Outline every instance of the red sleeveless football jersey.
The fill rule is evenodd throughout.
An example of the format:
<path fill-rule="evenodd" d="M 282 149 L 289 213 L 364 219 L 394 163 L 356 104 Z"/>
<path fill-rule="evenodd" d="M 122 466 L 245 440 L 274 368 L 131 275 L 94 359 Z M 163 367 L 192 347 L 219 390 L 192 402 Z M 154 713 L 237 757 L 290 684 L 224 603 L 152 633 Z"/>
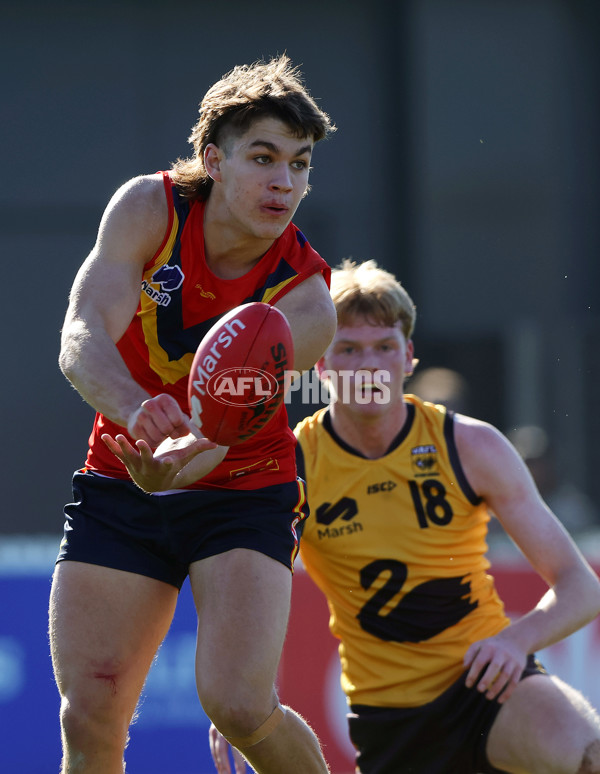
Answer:
<path fill-rule="evenodd" d="M 203 201 L 188 201 L 180 197 L 167 172 L 162 172 L 169 211 L 169 222 L 163 242 L 152 259 L 144 266 L 138 310 L 117 346 L 134 379 L 152 396 L 162 393 L 171 394 L 188 415 L 187 391 L 188 377 L 195 351 L 205 334 L 221 316 L 238 305 L 254 301 L 274 304 L 293 288 L 313 274 L 320 272 L 329 284 L 330 268 L 294 225 L 290 224 L 269 250 L 246 275 L 233 279 L 222 279 L 213 274 L 206 264 L 204 249 L 203 219 L 205 205 Z M 289 428 L 286 409 L 282 406 L 267 425 L 249 440 L 230 449 L 224 461 L 192 488 L 220 487 L 250 489 L 295 480 L 294 437 Z M 126 469 L 101 440 L 101 433 L 128 435 L 124 428 L 97 413 L 91 436 L 85 468 L 116 478 L 129 478 Z"/>

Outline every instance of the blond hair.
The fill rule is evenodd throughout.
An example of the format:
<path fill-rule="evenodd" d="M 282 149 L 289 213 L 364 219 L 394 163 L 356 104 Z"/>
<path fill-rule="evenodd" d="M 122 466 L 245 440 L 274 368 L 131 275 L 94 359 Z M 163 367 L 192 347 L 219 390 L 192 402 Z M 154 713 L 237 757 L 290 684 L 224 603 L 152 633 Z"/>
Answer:
<path fill-rule="evenodd" d="M 400 322 L 403 334 L 407 340 L 411 338 L 416 320 L 416 308 L 410 296 L 398 280 L 389 272 L 380 268 L 374 259 L 359 263 L 346 258 L 340 265 L 332 271 L 331 284 L 331 293 L 336 310 L 339 325 L 353 325 L 358 317 L 362 317 L 373 324 L 389 328 Z"/>
<path fill-rule="evenodd" d="M 299 69 L 291 66 L 291 61 L 285 54 L 267 62 L 259 61 L 249 65 L 236 66 L 209 89 L 200 104 L 200 117 L 192 129 L 189 140 L 195 150 L 192 158 L 178 159 L 173 166 L 173 177 L 183 196 L 190 199 L 207 197 L 213 182 L 207 173 L 204 164 L 204 151 L 209 143 L 223 147 L 230 138 L 245 133 L 254 121 L 267 117 L 277 118 L 286 124 L 294 136 L 300 138 L 311 137 L 315 143 L 324 138 L 336 129 L 327 114 L 320 109 L 305 87 Z"/>

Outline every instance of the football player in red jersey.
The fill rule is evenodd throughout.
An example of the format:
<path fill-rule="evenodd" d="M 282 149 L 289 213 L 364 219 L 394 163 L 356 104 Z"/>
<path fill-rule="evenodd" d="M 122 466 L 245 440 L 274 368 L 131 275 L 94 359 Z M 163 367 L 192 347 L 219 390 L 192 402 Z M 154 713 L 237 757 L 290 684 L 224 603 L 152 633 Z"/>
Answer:
<path fill-rule="evenodd" d="M 291 326 L 297 370 L 309 369 L 327 348 L 335 329 L 335 314 L 328 288 L 329 268 L 291 221 L 307 190 L 313 146 L 335 128 L 312 99 L 286 55 L 269 61 L 236 67 L 206 92 L 191 138 L 195 153 L 166 172 L 138 177 L 123 185 L 107 204 L 95 246 L 79 270 L 72 289 L 62 334 L 60 368 L 79 393 L 97 412 L 84 468 L 74 474 L 74 501 L 65 507 L 65 531 L 54 574 L 49 611 L 53 666 L 61 698 L 62 774 L 116 774 L 123 771 L 128 731 L 147 672 L 171 622 L 182 582 L 189 576 L 199 618 L 196 664 L 198 694 L 211 720 L 262 774 L 323 774 L 328 770 L 315 735 L 296 713 L 280 705 L 274 683 L 287 624 L 293 563 L 297 550 L 297 525 L 306 515 L 303 483 L 295 477 L 294 442 L 283 406 L 257 435 L 230 450 L 193 436 L 187 405 L 187 381 L 194 353 L 203 336 L 222 315 L 244 302 L 261 301 L 277 306 Z M 137 488 L 114 451 L 135 446 L 149 453 L 166 438 L 177 439 L 203 459 L 202 478 L 184 489 L 173 479 L 171 491 L 156 497 Z"/>

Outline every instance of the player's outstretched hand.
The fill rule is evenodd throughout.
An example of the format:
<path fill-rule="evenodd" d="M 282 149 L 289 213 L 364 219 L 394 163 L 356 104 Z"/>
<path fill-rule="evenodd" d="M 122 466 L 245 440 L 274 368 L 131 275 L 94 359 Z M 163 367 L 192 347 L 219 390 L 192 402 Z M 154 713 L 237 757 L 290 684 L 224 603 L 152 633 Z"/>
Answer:
<path fill-rule="evenodd" d="M 190 432 L 189 418 L 181 409 L 178 403 L 172 396 L 165 394 L 160 394 L 152 398 L 145 400 L 141 405 L 129 418 L 127 425 L 128 433 L 135 439 L 141 439 L 147 442 L 151 447 L 156 448 L 166 437 L 177 438 L 185 436 Z"/>
<path fill-rule="evenodd" d="M 124 464 L 134 482 L 142 489 L 147 492 L 165 491 L 175 487 L 176 476 L 186 465 L 200 453 L 217 448 L 216 444 L 205 438 L 198 438 L 188 430 L 188 434 L 184 437 L 176 440 L 168 439 L 153 452 L 148 443 L 144 439 L 137 440 L 134 447 L 124 435 L 119 434 L 114 438 L 108 434 L 102 434 L 102 439 L 111 452 Z"/>
<path fill-rule="evenodd" d="M 503 703 L 509 698 L 519 681 L 522 672 L 526 665 L 527 655 L 505 634 L 511 629 L 509 627 L 497 635 L 474 643 L 468 649 L 464 658 L 464 664 L 468 671 L 466 682 L 467 687 L 474 687 L 485 695 L 489 699 L 497 699 L 499 703 Z"/>
<path fill-rule="evenodd" d="M 246 774 L 247 769 L 245 760 L 240 752 L 235 748 L 231 747 L 227 741 L 220 733 L 212 723 L 209 730 L 209 744 L 212 757 L 218 774 Z M 230 762 L 229 753 L 230 747 L 233 753 L 234 769 L 232 770 Z"/>

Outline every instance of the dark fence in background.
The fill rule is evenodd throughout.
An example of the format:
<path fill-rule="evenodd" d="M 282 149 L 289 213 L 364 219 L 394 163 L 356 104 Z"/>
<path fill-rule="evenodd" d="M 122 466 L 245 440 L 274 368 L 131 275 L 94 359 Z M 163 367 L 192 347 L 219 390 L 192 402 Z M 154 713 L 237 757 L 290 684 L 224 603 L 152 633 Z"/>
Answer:
<path fill-rule="evenodd" d="M 470 384 L 470 411 L 505 430 L 522 423 L 542 424 L 558 446 L 564 475 L 593 497 L 593 479 L 600 457 L 593 431 L 597 422 L 600 234 L 595 209 L 599 198 L 598 3 L 573 0 L 504 0 L 483 4 L 476 0 L 360 3 L 353 0 L 306 4 L 300 25 L 294 9 L 279 8 L 275 19 L 267 4 L 231 2 L 227 32 L 213 35 L 204 2 L 52 3 L 25 2 L 17 7 L 1 4 L 3 186 L 0 192 L 0 243 L 4 274 L 2 347 L 5 357 L 1 396 L 4 443 L 0 533 L 59 533 L 72 470 L 82 464 L 93 415 L 57 372 L 59 332 L 73 275 L 93 243 L 102 208 L 116 187 L 130 176 L 167 167 L 176 157 L 189 153 L 186 139 L 205 89 L 233 65 L 286 51 L 303 70 L 310 88 L 338 125 L 336 136 L 315 150 L 311 192 L 295 219 L 315 247 L 334 265 L 343 257 L 374 258 L 402 278 L 417 303 L 419 316 L 415 340 L 422 367 L 440 364 L 460 371 Z M 311 407 L 293 407 L 294 419 Z"/>

